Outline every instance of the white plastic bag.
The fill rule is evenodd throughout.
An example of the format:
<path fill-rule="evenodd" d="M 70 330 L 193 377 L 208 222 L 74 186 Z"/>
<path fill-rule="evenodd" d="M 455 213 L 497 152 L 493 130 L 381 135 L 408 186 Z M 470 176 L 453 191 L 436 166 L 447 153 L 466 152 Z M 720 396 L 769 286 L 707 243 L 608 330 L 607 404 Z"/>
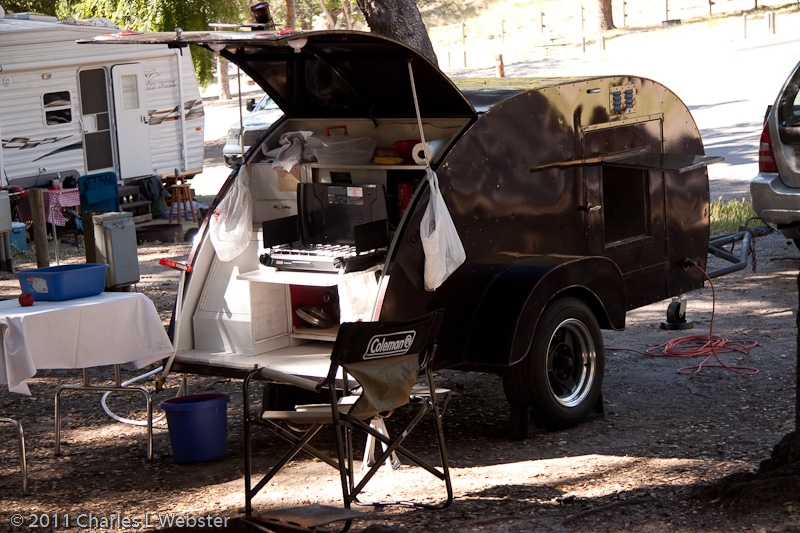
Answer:
<path fill-rule="evenodd" d="M 466 259 L 466 254 L 464 248 L 439 189 L 438 179 L 435 172 L 428 167 L 428 179 L 430 191 L 429 203 L 422 218 L 420 227 L 421 239 L 425 256 L 424 267 L 424 279 L 425 289 L 429 291 L 436 290 Z"/>
<path fill-rule="evenodd" d="M 247 181 L 247 177 L 242 170 L 237 177 L 232 187 L 213 212 L 209 222 L 210 239 L 220 260 L 224 262 L 231 261 L 237 257 L 248 247 L 252 232 L 252 200 Z"/>

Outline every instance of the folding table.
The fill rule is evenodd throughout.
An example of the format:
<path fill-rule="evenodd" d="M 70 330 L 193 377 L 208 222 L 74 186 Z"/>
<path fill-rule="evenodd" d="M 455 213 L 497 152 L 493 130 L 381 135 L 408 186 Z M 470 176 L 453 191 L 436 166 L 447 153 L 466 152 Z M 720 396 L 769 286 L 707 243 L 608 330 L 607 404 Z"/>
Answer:
<path fill-rule="evenodd" d="M 0 384 L 7 383 L 10 392 L 31 394 L 26 381 L 35 375 L 38 369 L 83 369 L 84 377 L 83 384 L 62 384 L 56 392 L 56 419 L 55 423 L 56 455 L 60 449 L 60 395 L 68 390 L 113 391 L 143 393 L 147 401 L 148 460 L 152 458 L 152 405 L 149 392 L 142 387 L 121 386 L 119 376 L 119 364 L 133 363 L 136 368 L 141 368 L 171 355 L 174 350 L 153 302 L 144 294 L 132 292 L 104 292 L 94 296 L 64 301 L 39 301 L 29 307 L 21 307 L 16 300 L 0 301 Z M 90 385 L 88 378 L 88 368 L 107 365 L 115 368 L 116 386 Z"/>

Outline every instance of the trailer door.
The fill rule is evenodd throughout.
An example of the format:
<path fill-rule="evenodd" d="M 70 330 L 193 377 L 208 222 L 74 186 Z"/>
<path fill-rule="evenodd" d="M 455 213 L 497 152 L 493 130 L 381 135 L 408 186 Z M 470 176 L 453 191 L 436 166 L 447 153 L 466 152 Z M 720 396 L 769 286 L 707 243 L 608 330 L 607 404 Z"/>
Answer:
<path fill-rule="evenodd" d="M 144 70 L 140 63 L 118 65 L 112 66 L 112 81 L 119 161 L 119 170 L 120 178 L 124 179 L 152 175 L 153 172 L 147 110 L 146 105 Z"/>

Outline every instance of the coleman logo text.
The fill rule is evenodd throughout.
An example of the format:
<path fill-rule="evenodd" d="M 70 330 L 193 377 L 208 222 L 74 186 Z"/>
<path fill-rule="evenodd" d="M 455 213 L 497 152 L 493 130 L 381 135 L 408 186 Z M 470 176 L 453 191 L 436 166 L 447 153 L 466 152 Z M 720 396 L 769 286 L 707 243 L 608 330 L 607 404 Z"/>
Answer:
<path fill-rule="evenodd" d="M 388 336 L 382 335 L 372 337 L 368 343 L 367 350 L 362 358 L 365 360 L 406 354 L 411 347 L 417 332 L 413 331 L 409 331 L 399 332 Z"/>

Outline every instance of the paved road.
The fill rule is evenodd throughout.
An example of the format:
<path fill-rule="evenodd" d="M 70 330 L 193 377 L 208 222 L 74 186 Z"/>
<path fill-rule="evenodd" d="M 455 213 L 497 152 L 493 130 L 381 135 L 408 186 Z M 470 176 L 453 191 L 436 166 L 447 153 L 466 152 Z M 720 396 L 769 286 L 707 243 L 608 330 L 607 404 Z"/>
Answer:
<path fill-rule="evenodd" d="M 800 58 L 800 13 L 777 15 L 774 34 L 768 31 L 765 20 L 751 21 L 745 38 L 743 20 L 737 17 L 711 22 L 684 24 L 664 30 L 633 33 L 607 40 L 605 50 L 595 45 L 583 52 L 581 48 L 569 48 L 539 60 L 505 65 L 506 76 L 578 76 L 632 74 L 651 78 L 669 87 L 689 106 L 701 132 L 708 154 L 725 156 L 726 161 L 709 167 L 712 198 L 749 198 L 749 182 L 757 172 L 757 150 L 766 106 L 774 101 L 791 68 Z M 238 119 L 238 107 L 235 102 L 206 105 L 206 125 L 207 157 L 206 170 L 193 181 L 200 195 L 214 194 L 230 171 L 221 162 L 221 141 L 231 123 Z M 447 72 L 452 76 L 495 76 L 493 68 Z"/>

